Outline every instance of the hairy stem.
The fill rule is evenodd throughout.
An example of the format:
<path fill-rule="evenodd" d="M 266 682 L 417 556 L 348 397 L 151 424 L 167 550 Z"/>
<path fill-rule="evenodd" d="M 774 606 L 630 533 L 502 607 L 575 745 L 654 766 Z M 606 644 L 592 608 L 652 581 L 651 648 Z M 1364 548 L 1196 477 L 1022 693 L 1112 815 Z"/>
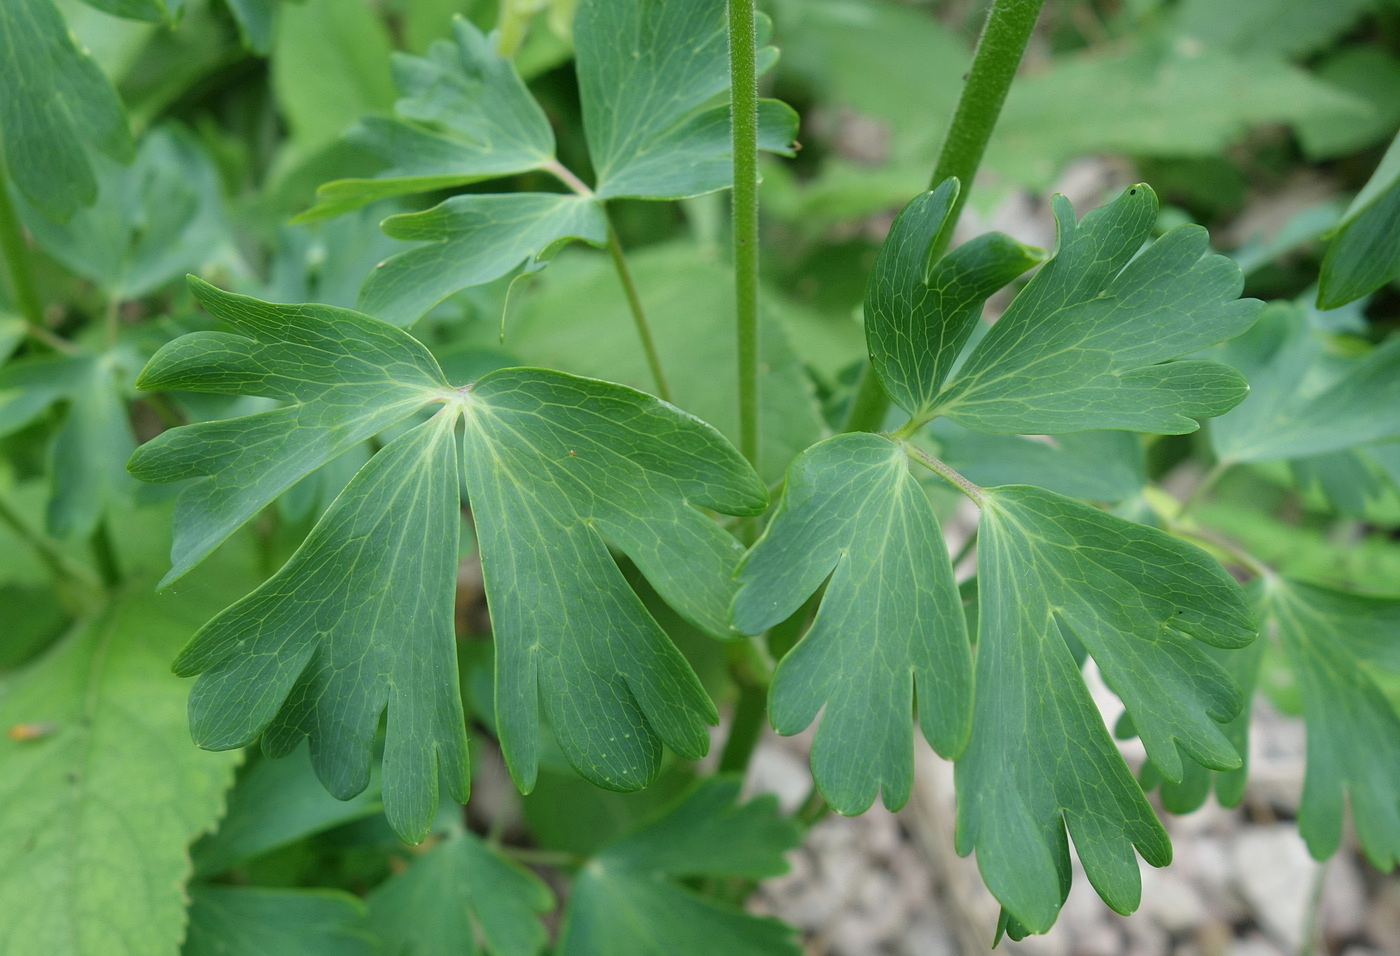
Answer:
<path fill-rule="evenodd" d="M 7 172 L 0 161 L 0 251 L 3 255 L 16 305 L 21 315 L 33 329 L 43 329 L 43 309 L 34 283 L 28 250 L 19 222 L 9 198 Z"/>
<path fill-rule="evenodd" d="M 963 184 L 952 210 L 953 223 L 960 216 L 999 114 L 1034 27 L 1043 0 L 994 0 L 956 109 L 949 126 L 930 182 L 933 187 L 952 175 Z M 846 431 L 874 431 L 880 428 L 890 404 L 871 366 L 866 364 L 842 430 Z M 944 229 L 930 259 L 941 256 L 954 229 Z"/>
<path fill-rule="evenodd" d="M 952 485 L 980 508 L 983 503 L 982 490 L 955 470 L 924 450 L 910 443 L 904 443 L 904 449 L 909 457 L 933 471 Z"/>
<path fill-rule="evenodd" d="M 608 249 L 624 290 L 639 338 L 641 342 L 659 397 L 668 402 L 673 400 L 662 368 L 659 355 L 641 302 L 616 232 L 609 218 L 608 229 Z"/>
<path fill-rule="evenodd" d="M 755 0 L 729 0 L 729 52 L 732 106 L 733 205 L 732 232 L 735 273 L 740 450 L 756 469 L 759 463 L 759 386 L 758 281 L 757 96 Z"/>

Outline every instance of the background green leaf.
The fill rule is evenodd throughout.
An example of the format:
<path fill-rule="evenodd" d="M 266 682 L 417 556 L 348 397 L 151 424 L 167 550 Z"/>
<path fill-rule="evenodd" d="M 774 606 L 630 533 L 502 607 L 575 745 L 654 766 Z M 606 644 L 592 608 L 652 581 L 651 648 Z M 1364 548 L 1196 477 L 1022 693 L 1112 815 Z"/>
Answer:
<path fill-rule="evenodd" d="M 191 891 L 189 936 L 181 956 L 372 956 L 380 951 L 373 938 L 363 929 L 364 903 L 343 891 L 221 886 L 195 886 Z"/>
<path fill-rule="evenodd" d="M 1318 292 L 1318 306 L 1325 309 L 1336 308 L 1371 292 L 1400 276 L 1400 134 L 1397 134 L 1375 172 L 1343 216 L 1336 229 L 1321 268 Z"/>

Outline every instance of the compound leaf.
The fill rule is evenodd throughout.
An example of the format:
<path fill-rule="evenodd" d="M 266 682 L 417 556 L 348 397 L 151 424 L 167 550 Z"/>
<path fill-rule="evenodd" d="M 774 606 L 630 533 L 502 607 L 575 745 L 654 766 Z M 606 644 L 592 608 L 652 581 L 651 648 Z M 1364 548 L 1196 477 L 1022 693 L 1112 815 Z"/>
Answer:
<path fill-rule="evenodd" d="M 603 848 L 576 876 L 565 917 L 559 947 L 560 956 L 586 956 L 598 953 L 627 953 L 642 956 L 693 956 L 721 952 L 738 956 L 764 956 L 799 953 L 789 928 L 774 920 L 751 916 L 732 906 L 698 895 L 677 881 L 697 877 L 740 877 L 756 879 L 785 872 L 784 853 L 798 844 L 800 835 L 794 822 L 777 814 L 776 801 L 768 795 L 736 806 L 742 784 L 736 778 L 718 777 L 702 780 L 649 823 Z"/>
<path fill-rule="evenodd" d="M 825 707 L 811 753 L 814 778 L 831 806 L 845 815 L 864 812 L 882 790 L 885 806 L 896 810 L 908 799 L 913 771 L 912 710 L 917 695 L 919 724 L 926 739 L 943 755 L 956 758 L 968 738 L 972 702 L 971 659 L 964 615 L 945 545 L 925 492 L 910 473 L 903 445 L 884 436 L 848 433 L 815 445 L 792 463 L 778 514 L 736 572 L 741 586 L 734 605 L 735 628 L 756 634 L 787 618 L 829 578 L 820 609 L 810 630 L 779 663 L 770 692 L 770 717 L 777 732 L 791 735 L 807 727 Z"/>
<path fill-rule="evenodd" d="M 737 542 L 697 508 L 738 515 L 761 513 L 767 492 L 751 468 L 713 428 L 651 397 L 621 386 L 535 369 L 503 369 L 484 376 L 467 394 L 465 470 L 496 641 L 496 711 L 500 741 L 513 777 L 524 792 L 533 788 L 537 763 L 540 701 L 568 760 L 585 778 L 608 789 L 631 790 L 648 785 L 659 769 L 661 742 L 692 760 L 707 750 L 706 723 L 716 721 L 716 711 L 687 663 L 630 589 L 607 549 L 609 542 L 627 554 L 671 607 L 712 635 L 725 636 L 734 587 L 729 574 L 743 552 Z"/>
<path fill-rule="evenodd" d="M 943 233 L 952 228 L 951 214 L 961 185 L 952 178 L 910 201 L 895 220 L 883 244 L 868 283 L 865 304 L 866 328 L 872 363 L 888 396 L 916 418 L 933 408 L 934 399 L 976 325 L 984 299 L 1041 260 L 1044 256 L 1000 233 L 986 233 L 934 261 L 930 255 Z"/>
<path fill-rule="evenodd" d="M 1195 361 L 1164 362 L 1240 333 L 1254 321 L 1260 303 L 1237 298 L 1243 282 L 1235 263 L 1208 250 L 1206 231 L 1195 225 L 1177 226 L 1143 250 L 1156 219 L 1157 199 L 1149 186 L 1137 185 L 1076 223 L 1069 202 L 1060 195 L 1053 201 L 1058 233 L 1055 253 L 1014 300 L 935 402 L 937 412 L 978 431 L 1049 434 L 1095 429 L 1118 429 L 1173 434 L 1196 430 L 1194 418 L 1220 415 L 1242 401 L 1248 389 L 1238 372 L 1216 363 Z"/>
<path fill-rule="evenodd" d="M 224 590 L 205 588 L 179 600 L 151 595 L 120 599 L 98 618 L 83 625 L 34 664 L 9 678 L 0 701 L 0 726 L 43 728 L 31 739 L 0 738 L 0 856 L 12 864 L 0 870 L 0 952 L 42 952 L 51 956 L 104 956 L 114 951 L 169 956 L 177 954 L 186 918 L 180 890 L 189 873 L 188 843 L 218 821 L 239 755 L 204 753 L 189 747 L 182 683 L 169 674 L 166 663 L 188 631 L 188 614 L 212 611 L 209 595 L 222 596 Z"/>
<path fill-rule="evenodd" d="M 418 247 L 402 252 L 377 265 L 360 290 L 359 308 L 400 326 L 411 324 L 431 307 L 461 288 L 482 284 L 505 275 L 526 261 L 535 269 L 558 246 L 574 238 L 599 247 L 607 243 L 608 225 L 601 205 L 590 199 L 559 193 L 510 193 L 489 195 L 463 195 L 448 200 L 424 212 L 391 216 L 383 224 L 384 231 L 393 238 L 423 242 Z"/>
<path fill-rule="evenodd" d="M 380 952 L 372 936 L 364 928 L 364 903 L 344 891 L 199 885 L 192 887 L 188 937 L 181 956 L 372 956 Z"/>
<path fill-rule="evenodd" d="M 923 432 L 935 440 L 939 459 L 976 484 L 985 486 L 1031 483 L 1070 497 L 1113 503 L 1137 496 L 1147 483 L 1145 452 L 1139 435 L 1122 431 L 1088 431 L 1050 437 L 990 434 L 972 431 L 945 419 L 937 419 Z"/>
<path fill-rule="evenodd" d="M 979 628 L 973 732 L 956 770 L 959 797 L 958 850 L 965 854 L 975 849 L 984 880 L 1016 922 L 1011 931 L 1045 932 L 1068 892 L 1070 872 L 1066 827 L 1093 886 L 1111 907 L 1125 914 L 1136 908 L 1142 890 L 1133 847 L 1154 867 L 1170 860 L 1170 843 L 1112 742 L 1086 689 L 1066 640 L 1077 640 L 1094 658 L 1108 683 L 1122 698 L 1154 765 L 1171 781 L 1182 778 L 1181 751 L 1206 766 L 1229 770 L 1241 762 L 1218 725 L 1235 717 L 1242 705 L 1238 688 L 1196 641 L 1221 647 L 1245 646 L 1255 633 L 1251 614 L 1233 580 L 1203 552 L 1167 535 L 1030 485 L 985 489 L 979 539 Z"/>
<path fill-rule="evenodd" d="M 300 217 L 304 219 L 332 216 L 389 196 L 449 188 L 484 179 L 540 168 L 554 161 L 554 136 L 545 114 L 526 88 L 510 59 L 497 53 L 494 43 L 464 17 L 453 19 L 454 40 L 433 42 L 425 58 L 399 53 L 393 57 L 394 79 L 402 95 L 395 106 L 395 118 L 366 117 L 347 134 L 348 141 L 386 161 L 389 168 L 369 179 L 338 180 L 318 189 L 318 205 Z"/>
<path fill-rule="evenodd" d="M 1217 456 L 1225 462 L 1256 462 L 1318 455 L 1400 435 L 1400 338 L 1395 338 L 1360 355 L 1330 356 L 1324 335 L 1311 327 L 1303 310 L 1293 303 L 1272 303 L 1249 332 L 1224 346 L 1218 355 L 1246 375 L 1252 390 L 1241 406 L 1211 424 L 1210 437 Z"/>
<path fill-rule="evenodd" d="M 91 57 L 78 48 L 53 0 L 7 0 L 0 8 L 0 48 L 8 51 L 0 60 L 0 86 L 6 93 L 0 100 L 0 159 L 21 193 L 45 216 L 64 221 L 78 206 L 90 204 L 98 192 L 85 147 L 90 145 L 118 161 L 127 161 L 133 152 L 131 138 L 119 98 Z"/>
<path fill-rule="evenodd" d="M 1319 308 L 1334 309 L 1362 297 L 1400 276 L 1400 135 L 1396 135 L 1376 171 L 1344 214 L 1334 233 L 1321 267 L 1317 300 Z"/>
<path fill-rule="evenodd" d="M 548 938 L 539 916 L 554 909 L 554 895 L 538 877 L 497 853 L 469 831 L 451 836 L 412 863 L 408 869 L 377 887 L 369 896 L 369 925 L 383 943 L 388 956 L 425 956 L 437 953 L 455 953 L 472 956 L 480 952 L 474 940 L 484 941 L 484 952 L 493 956 L 532 956 L 542 950 Z"/>
<path fill-rule="evenodd" d="M 1273 576 L 1262 580 L 1255 595 L 1264 632 L 1279 642 L 1295 674 L 1302 699 L 1306 731 L 1306 772 L 1298 819 L 1299 829 L 1313 856 L 1323 860 L 1336 851 L 1340 840 L 1344 798 L 1349 798 L 1358 839 L 1369 860 L 1382 872 L 1391 869 L 1400 858 L 1400 716 L 1370 671 L 1377 666 L 1400 673 L 1400 599 L 1347 592 Z"/>
<path fill-rule="evenodd" d="M 720 190 L 732 183 L 729 104 L 717 101 L 729 90 L 728 42 L 725 0 L 676 0 L 664 4 L 638 0 L 586 0 L 580 4 L 573 26 L 584 125 L 596 178 L 595 193 L 601 198 L 677 199 Z M 773 100 L 760 103 L 760 147 L 790 154 L 797 117 L 791 109 Z M 776 63 L 777 50 L 766 45 L 769 23 L 762 17 L 757 60 L 760 74 Z"/>

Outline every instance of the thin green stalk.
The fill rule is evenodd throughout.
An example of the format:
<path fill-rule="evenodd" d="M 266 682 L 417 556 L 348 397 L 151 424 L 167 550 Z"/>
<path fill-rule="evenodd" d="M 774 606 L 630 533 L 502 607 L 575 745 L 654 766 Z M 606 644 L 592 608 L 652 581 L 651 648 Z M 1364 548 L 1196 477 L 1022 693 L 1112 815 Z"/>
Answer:
<path fill-rule="evenodd" d="M 0 252 L 3 256 L 17 307 L 22 317 L 35 329 L 43 328 L 43 308 L 34 283 L 28 250 L 19 222 L 9 198 L 6 169 L 0 162 Z"/>
<path fill-rule="evenodd" d="M 625 292 L 636 329 L 657 389 L 657 395 L 667 402 L 671 402 L 671 394 L 661 364 L 659 354 L 616 232 L 609 218 L 608 229 L 608 249 Z"/>
<path fill-rule="evenodd" d="M 931 187 L 954 175 L 963 183 L 952 212 L 953 222 L 957 220 L 971 190 L 975 176 L 1039 14 L 1043 0 L 994 0 L 956 109 L 949 126 L 931 180 Z M 875 431 L 881 427 L 890 403 L 870 365 L 865 366 L 843 427 L 844 431 Z M 954 230 L 945 229 L 930 258 L 941 256 Z"/>
<path fill-rule="evenodd" d="M 831 808 L 824 798 L 815 784 L 809 790 L 808 795 L 795 814 L 795 820 L 802 829 L 808 829 L 823 819 L 831 812 Z"/>
<path fill-rule="evenodd" d="M 9 527 L 16 537 L 32 550 L 54 579 L 56 584 L 75 586 L 80 589 L 93 589 L 97 583 L 88 569 L 74 561 L 61 551 L 57 544 L 28 525 L 10 501 L 0 494 L 0 523 Z"/>
<path fill-rule="evenodd" d="M 924 450 L 906 442 L 904 448 L 908 456 L 936 473 L 947 481 L 981 508 L 983 503 L 982 490 L 955 470 Z"/>
<path fill-rule="evenodd" d="M 499 849 L 506 855 L 519 862 L 528 865 L 563 867 L 580 867 L 588 862 L 588 857 L 565 851 L 555 851 L 502 845 Z"/>
<path fill-rule="evenodd" d="M 766 716 L 767 702 L 766 687 L 741 686 L 741 691 L 736 704 L 730 731 L 720 756 L 719 771 L 743 773 L 755 747 Z"/>
<path fill-rule="evenodd" d="M 1220 461 L 1215 463 L 1206 473 L 1184 501 L 1177 515 L 1177 521 L 1185 521 L 1188 517 L 1204 499 L 1207 493 L 1218 481 L 1231 465 L 1227 462 Z"/>
<path fill-rule="evenodd" d="M 117 551 L 112 540 L 107 520 L 103 519 L 97 526 L 92 535 L 90 543 L 102 582 L 109 589 L 114 589 L 120 586 L 124 578 Z"/>
<path fill-rule="evenodd" d="M 735 272 L 740 452 L 757 468 L 759 459 L 758 209 L 757 172 L 757 94 L 755 0 L 728 0 L 732 118 L 733 200 L 732 231 Z"/>

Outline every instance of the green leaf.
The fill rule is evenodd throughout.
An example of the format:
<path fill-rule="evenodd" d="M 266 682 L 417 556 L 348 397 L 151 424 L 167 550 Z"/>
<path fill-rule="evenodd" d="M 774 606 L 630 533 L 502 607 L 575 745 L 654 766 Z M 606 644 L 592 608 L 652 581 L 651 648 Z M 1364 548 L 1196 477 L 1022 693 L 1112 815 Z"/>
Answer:
<path fill-rule="evenodd" d="M 97 202 L 62 224 L 52 223 L 30 210 L 25 222 L 42 248 L 70 270 L 95 282 L 110 300 L 123 301 L 142 297 L 188 271 L 202 271 L 220 259 L 233 260 L 236 256 L 222 204 L 222 186 L 217 170 L 193 137 L 177 127 L 160 127 L 145 134 L 138 148 L 135 162 L 125 167 L 99 157 L 93 162 L 99 187 Z"/>
<path fill-rule="evenodd" d="M 9 52 L 0 61 L 0 87 L 7 91 L 0 99 L 0 159 L 21 193 L 43 214 L 55 220 L 65 220 L 78 206 L 92 203 L 98 188 L 84 147 L 89 145 L 121 162 L 131 157 L 132 145 L 121 103 L 96 63 L 76 46 L 60 14 L 50 0 L 7 0 L 0 8 L 0 47 Z"/>
<path fill-rule="evenodd" d="M 218 751 L 244 746 L 260 737 L 269 756 L 286 756 L 307 736 L 316 773 L 333 796 L 345 800 L 364 790 L 369 780 L 370 749 L 381 714 L 388 710 L 383 779 L 383 808 L 392 826 L 411 843 L 421 841 L 437 809 L 439 785 L 461 803 L 470 789 L 465 722 L 458 687 L 453 621 L 459 523 L 454 414 L 445 411 L 390 442 L 359 471 L 313 529 L 291 560 L 265 584 L 203 626 L 172 665 L 179 676 L 203 675 L 190 693 L 190 729 L 197 745 Z"/>
<path fill-rule="evenodd" d="M 201 839 L 192 849 L 196 877 L 216 876 L 231 867 L 308 836 L 380 811 L 380 796 L 374 780 L 365 791 L 346 802 L 329 796 L 303 760 L 274 760 L 262 758 L 245 767 L 229 796 L 227 811 L 217 831 Z"/>
<path fill-rule="evenodd" d="M 143 481 L 164 482 L 192 479 L 177 499 L 171 569 L 161 583 L 162 588 L 179 578 L 272 500 L 315 469 L 450 391 L 430 353 L 406 333 L 364 315 L 327 306 L 278 306 L 223 292 L 192 278 L 195 297 L 234 332 L 201 332 L 179 338 L 159 350 L 137 380 L 144 390 L 177 389 L 260 395 L 288 402 L 283 407 L 234 420 L 204 422 L 165 432 L 135 451 L 128 468 Z"/>
<path fill-rule="evenodd" d="M 641 956 L 699 956 L 716 953 L 750 956 L 799 953 L 790 929 L 777 921 L 751 916 L 737 908 L 697 894 L 677 883 L 681 879 L 699 877 L 768 877 L 786 871 L 783 854 L 800 842 L 795 823 L 778 815 L 774 798 L 760 797 L 736 807 L 741 782 L 731 778 L 711 778 L 698 783 L 662 815 L 603 849 L 576 876 L 558 945 L 561 956 L 589 956 L 600 953 L 626 953 Z"/>
<path fill-rule="evenodd" d="M 1330 44 L 1366 14 L 1373 5 L 1369 0 L 1331 0 L 1324 2 L 1281 3 L 1276 0 L 1238 0 L 1223 7 L 1208 0 L 1187 0 L 1172 10 L 1175 31 L 1200 43 L 1240 53 L 1270 53 L 1298 57 L 1315 52 Z"/>
<path fill-rule="evenodd" d="M 369 925 L 385 945 L 387 956 L 427 956 L 439 953 L 458 953 L 471 956 L 483 951 L 494 956 L 531 956 L 543 950 L 547 936 L 539 916 L 554 909 L 554 895 L 538 877 L 503 857 L 472 834 L 466 831 L 447 839 L 416 860 L 407 870 L 382 884 L 369 894 Z M 474 940 L 482 940 L 485 949 L 479 949 Z"/>
<path fill-rule="evenodd" d="M 1261 303 L 1237 298 L 1243 282 L 1239 270 L 1229 259 L 1209 252 L 1205 230 L 1195 225 L 1179 225 L 1143 249 L 1156 219 L 1157 199 L 1149 186 L 1137 185 L 1076 223 L 1069 202 L 1059 195 L 1053 201 L 1058 234 L 1056 251 L 982 340 L 936 400 L 936 412 L 978 431 L 1048 434 L 1096 429 L 1121 429 L 1170 434 L 1187 433 L 1199 427 L 1193 418 L 1220 415 L 1242 401 L 1248 388 L 1238 372 L 1216 363 L 1197 361 L 1165 362 L 1238 334 L 1253 322 Z"/>
<path fill-rule="evenodd" d="M 10 862 L 0 873 L 0 952 L 41 952 L 49 956 L 106 956 L 114 951 L 176 956 L 186 920 L 180 890 L 189 873 L 188 843 L 217 823 L 239 754 L 205 754 L 190 747 L 185 724 L 185 686 L 168 673 L 167 661 L 187 632 L 190 614 L 209 611 L 209 590 L 203 598 L 128 597 L 80 628 L 31 666 L 8 679 L 0 700 L 0 726 L 30 725 L 49 731 L 31 740 L 0 739 L 0 857 Z"/>
<path fill-rule="evenodd" d="M 1346 211 L 1337 227 L 1322 264 L 1318 292 L 1318 307 L 1326 309 L 1336 308 L 1374 291 L 1400 276 L 1400 134 L 1396 135 L 1373 175 Z"/>
<path fill-rule="evenodd" d="M 1170 781 L 1183 778 L 1182 753 L 1210 768 L 1231 769 L 1241 761 L 1218 725 L 1236 716 L 1242 704 L 1237 686 L 1199 643 L 1240 648 L 1256 633 L 1250 613 L 1234 581 L 1202 551 L 1162 533 L 1029 485 L 984 489 L 978 552 L 979 632 L 976 674 L 977 693 L 971 740 L 957 767 L 959 853 L 977 852 L 978 866 L 988 887 L 1024 930 L 1044 933 L 1052 924 L 1070 886 L 1067 828 L 1093 887 L 1111 908 L 1125 914 L 1137 908 L 1141 887 L 1134 846 L 1150 865 L 1163 866 L 1171 859 L 1170 843 L 1105 729 L 1065 641 L 1073 639 L 1088 649 L 1110 687 L 1121 697 L 1154 765 Z"/>
<path fill-rule="evenodd" d="M 537 764 L 540 703 L 570 763 L 585 778 L 608 789 L 631 790 L 646 786 L 658 773 L 662 742 L 684 757 L 696 760 L 709 747 L 705 725 L 718 717 L 686 661 L 643 607 L 607 551 L 610 543 L 628 555 L 668 604 L 701 629 L 724 637 L 735 586 L 728 576 L 743 552 L 737 542 L 697 508 L 738 515 L 761 513 L 767 493 L 750 467 L 714 429 L 666 404 L 625 387 L 540 370 L 503 368 L 480 379 L 467 394 L 465 470 L 496 641 L 496 712 L 500 741 L 513 777 L 525 793 L 533 787 Z"/>
<path fill-rule="evenodd" d="M 575 17 L 573 29 L 584 124 L 596 178 L 595 191 L 600 198 L 678 199 L 724 189 L 733 182 L 730 152 L 728 39 L 725 0 L 675 0 L 663 4 L 640 0 L 582 0 Z M 761 147 L 790 155 L 798 117 L 789 107 L 771 100 L 760 102 Z M 760 75 L 776 62 L 777 50 L 765 45 L 770 25 L 765 17 L 761 21 L 757 59 Z"/>
<path fill-rule="evenodd" d="M 394 90 L 388 64 L 392 48 L 390 38 L 374 6 L 362 0 L 308 0 L 282 6 L 271 64 L 272 87 L 296 145 L 308 151 L 326 145 L 346 131 L 363 113 L 387 110 L 394 102 Z"/>
<path fill-rule="evenodd" d="M 350 179 L 327 183 L 318 190 L 318 205 L 300 218 L 328 217 L 385 197 L 448 188 L 480 180 L 540 168 L 554 161 L 554 137 L 546 116 L 523 83 L 510 59 L 497 54 L 494 43 L 465 18 L 453 19 L 455 42 L 433 42 L 426 58 L 397 53 L 393 60 L 394 79 L 402 95 L 395 106 L 396 118 L 365 117 L 348 134 L 349 141 L 382 159 L 390 167 L 370 179 Z"/>
<path fill-rule="evenodd" d="M 178 20 L 185 0 L 143 0 L 84 0 L 92 7 L 121 18 L 151 22 L 167 22 L 173 26 Z"/>
<path fill-rule="evenodd" d="M 924 491 L 913 477 L 902 445 L 883 436 L 848 433 L 813 446 L 792 464 L 778 513 L 736 572 L 741 588 L 734 603 L 734 625 L 742 633 L 757 634 L 788 618 L 826 581 L 821 609 L 807 634 L 777 665 L 769 697 L 770 720 L 779 734 L 797 734 L 824 712 L 811 751 L 814 779 L 830 805 L 843 814 L 862 813 L 882 791 L 885 806 L 894 811 L 907 802 L 913 774 L 912 717 L 916 695 L 919 724 L 926 740 L 947 758 L 961 754 L 971 728 L 972 664 L 962 605 L 939 527 Z"/>
<path fill-rule="evenodd" d="M 295 403 L 270 412 L 172 429 L 137 451 L 130 468 L 141 478 L 165 481 L 201 476 L 178 501 L 174 575 L 180 574 L 294 480 L 342 449 L 437 402 L 447 407 L 392 441 L 356 474 L 285 567 L 263 586 L 203 627 L 175 664 L 181 674 L 205 673 L 191 695 L 191 721 L 196 741 L 217 748 L 240 746 L 262 735 L 266 752 L 284 755 L 307 735 L 317 773 L 333 794 L 344 797 L 363 789 L 368 779 L 369 745 L 382 710 L 389 708 L 383 800 L 391 824 L 408 839 L 421 839 L 437 807 L 437 771 L 460 800 L 466 789 L 465 741 L 452 630 L 458 530 L 456 420 L 466 420 L 464 466 L 497 646 L 497 713 L 502 747 L 518 783 L 528 791 L 537 770 L 540 699 L 569 761 L 589 780 L 620 790 L 644 786 L 657 774 L 662 740 L 687 758 L 704 754 L 715 711 L 686 662 L 628 587 L 604 542 L 624 550 L 671 606 L 696 625 L 723 637 L 740 545 L 699 508 L 750 516 L 766 507 L 765 489 L 742 457 L 711 427 L 632 389 L 541 370 L 502 368 L 459 390 L 448 387 L 427 350 L 401 330 L 357 313 L 323 306 L 277 306 L 219 292 L 195 280 L 196 296 L 240 333 L 194 333 L 165 346 L 142 375 L 143 386 L 268 395 Z"/>
<path fill-rule="evenodd" d="M 382 224 L 389 237 L 425 243 L 379 263 L 361 288 L 359 308 L 402 327 L 410 324 L 439 302 L 460 289 L 500 278 L 526 262 L 528 270 L 537 268 L 561 245 L 575 238 L 599 247 L 607 243 L 608 225 L 601 205 L 590 199 L 559 193 L 513 193 L 492 195 L 467 195 L 454 197 L 425 212 L 392 216 Z"/>
<path fill-rule="evenodd" d="M 371 956 L 379 951 L 372 936 L 363 928 L 364 904 L 350 894 L 336 890 L 275 889 L 258 887 L 194 886 L 191 891 L 189 935 L 181 956 Z"/>
<path fill-rule="evenodd" d="M 253 52 L 263 55 L 269 53 L 272 40 L 273 24 L 275 11 L 279 5 L 278 0 L 224 0 L 236 23 L 244 46 Z"/>
<path fill-rule="evenodd" d="M 1067 496 L 1101 502 L 1119 502 L 1139 494 L 1147 482 L 1144 449 L 1139 435 L 1120 431 L 1092 431 L 1037 437 L 986 434 L 965 429 L 945 419 L 934 420 L 925 432 L 937 442 L 939 459 L 977 485 L 1033 484 Z"/>
<path fill-rule="evenodd" d="M 1400 435 L 1400 336 L 1360 355 L 1328 355 L 1328 342 L 1311 327 L 1303 310 L 1290 302 L 1271 303 L 1253 329 L 1220 349 L 1217 356 L 1241 371 L 1251 383 L 1251 393 L 1239 407 L 1211 424 L 1210 437 L 1217 456 L 1224 462 L 1257 462 L 1317 455 Z"/>
<path fill-rule="evenodd" d="M 872 364 L 887 394 L 908 413 L 919 418 L 931 409 L 938 392 L 976 326 L 985 298 L 1040 261 L 1040 253 L 999 233 L 986 233 L 934 261 L 929 256 L 944 233 L 952 228 L 951 215 L 961 184 L 950 178 L 931 191 L 912 199 L 895 219 L 871 273 L 865 300 L 866 330 Z"/>
<path fill-rule="evenodd" d="M 1254 593 L 1264 631 L 1279 642 L 1295 674 L 1302 697 L 1307 739 L 1307 765 L 1298 819 L 1299 829 L 1314 857 L 1325 859 L 1339 848 L 1344 801 L 1350 803 L 1358 840 L 1371 863 L 1383 872 L 1392 868 L 1400 858 L 1400 716 L 1378 686 L 1373 667 L 1400 673 L 1400 599 L 1340 591 L 1285 578 L 1265 578 Z"/>
<path fill-rule="evenodd" d="M 49 452 L 51 493 L 46 514 L 48 530 L 58 537 L 69 538 L 90 534 L 108 511 L 127 502 L 132 484 L 122 465 L 136 443 L 127 414 L 125 394 L 130 377 L 131 356 L 116 351 L 94 356 L 48 356 L 12 362 L 0 370 L 0 435 L 10 434 L 30 423 L 49 408 L 60 403 L 66 406 L 62 422 L 54 432 Z"/>

